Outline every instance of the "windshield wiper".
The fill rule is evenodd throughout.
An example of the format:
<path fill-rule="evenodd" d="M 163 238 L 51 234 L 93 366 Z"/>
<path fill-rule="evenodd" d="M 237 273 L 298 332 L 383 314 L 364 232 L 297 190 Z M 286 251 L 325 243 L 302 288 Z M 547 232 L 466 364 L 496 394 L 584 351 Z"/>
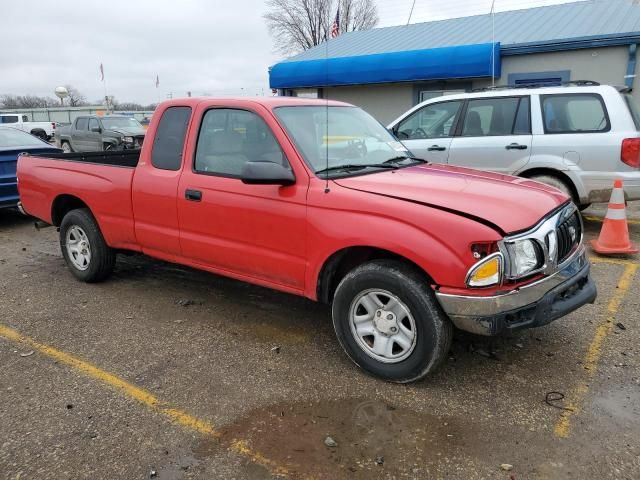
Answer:
<path fill-rule="evenodd" d="M 420 158 L 409 156 L 397 156 L 389 159 L 382 163 L 387 164 L 397 163 L 400 161 L 406 160 L 410 160 L 422 163 L 429 163 L 428 161 Z"/>
<path fill-rule="evenodd" d="M 327 173 L 334 171 L 347 170 L 359 170 L 367 168 L 395 169 L 398 168 L 397 164 L 384 162 L 386 163 L 359 164 L 347 164 L 334 166 L 319 170 L 314 173 L 318 174 Z"/>

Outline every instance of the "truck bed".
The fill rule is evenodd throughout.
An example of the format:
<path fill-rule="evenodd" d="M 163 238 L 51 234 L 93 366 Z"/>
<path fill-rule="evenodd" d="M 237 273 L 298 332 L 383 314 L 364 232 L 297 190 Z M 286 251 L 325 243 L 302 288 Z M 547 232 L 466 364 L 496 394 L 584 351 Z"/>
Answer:
<path fill-rule="evenodd" d="M 18 160 L 17 170 L 19 181 L 20 200 L 26 212 L 49 223 L 56 224 L 52 211 L 59 202 L 73 202 L 86 205 L 91 211 L 104 233 L 107 243 L 114 248 L 137 249 L 137 243 L 135 239 L 131 189 L 133 179 L 140 155 L 140 150 L 73 153 L 22 154 Z"/>
<path fill-rule="evenodd" d="M 136 150 L 107 151 L 95 152 L 65 153 L 35 154 L 30 156 L 73 162 L 87 163 L 101 165 L 135 168 L 138 163 L 140 155 L 140 149 Z"/>

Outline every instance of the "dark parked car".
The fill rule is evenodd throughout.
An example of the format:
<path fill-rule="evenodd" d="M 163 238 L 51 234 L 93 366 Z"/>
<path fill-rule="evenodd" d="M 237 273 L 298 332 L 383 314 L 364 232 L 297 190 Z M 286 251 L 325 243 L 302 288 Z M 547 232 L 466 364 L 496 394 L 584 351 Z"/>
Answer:
<path fill-rule="evenodd" d="M 17 206 L 19 198 L 17 189 L 16 172 L 16 166 L 18 155 L 25 152 L 32 153 L 43 153 L 41 154 L 61 152 L 61 150 L 52 146 L 33 135 L 14 128 L 6 127 L 0 127 L 0 208 L 13 207 Z"/>
<path fill-rule="evenodd" d="M 70 126 L 57 129 L 54 137 L 56 144 L 66 152 L 82 152 L 116 150 L 139 149 L 144 141 L 145 129 L 136 119 L 126 116 L 109 115 L 101 117 L 95 116 L 80 116 Z"/>

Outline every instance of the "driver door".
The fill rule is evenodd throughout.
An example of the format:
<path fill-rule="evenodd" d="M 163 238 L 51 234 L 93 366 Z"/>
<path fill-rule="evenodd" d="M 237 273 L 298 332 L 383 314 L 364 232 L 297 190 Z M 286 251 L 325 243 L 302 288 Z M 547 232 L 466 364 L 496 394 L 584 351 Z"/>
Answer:
<path fill-rule="evenodd" d="M 447 163 L 450 147 L 460 112 L 464 100 L 453 100 L 429 104 L 417 110 L 400 121 L 393 129 L 395 135 L 415 156 L 436 163 Z"/>

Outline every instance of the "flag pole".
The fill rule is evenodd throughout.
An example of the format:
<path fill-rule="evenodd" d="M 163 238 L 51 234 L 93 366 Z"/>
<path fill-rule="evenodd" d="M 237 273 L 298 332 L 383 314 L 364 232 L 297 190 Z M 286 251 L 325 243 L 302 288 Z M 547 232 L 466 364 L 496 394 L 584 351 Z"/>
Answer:
<path fill-rule="evenodd" d="M 495 4 L 495 0 L 492 0 L 491 10 L 492 32 L 492 46 L 491 57 L 492 79 L 492 87 L 495 87 L 495 8 L 494 10 Z"/>

